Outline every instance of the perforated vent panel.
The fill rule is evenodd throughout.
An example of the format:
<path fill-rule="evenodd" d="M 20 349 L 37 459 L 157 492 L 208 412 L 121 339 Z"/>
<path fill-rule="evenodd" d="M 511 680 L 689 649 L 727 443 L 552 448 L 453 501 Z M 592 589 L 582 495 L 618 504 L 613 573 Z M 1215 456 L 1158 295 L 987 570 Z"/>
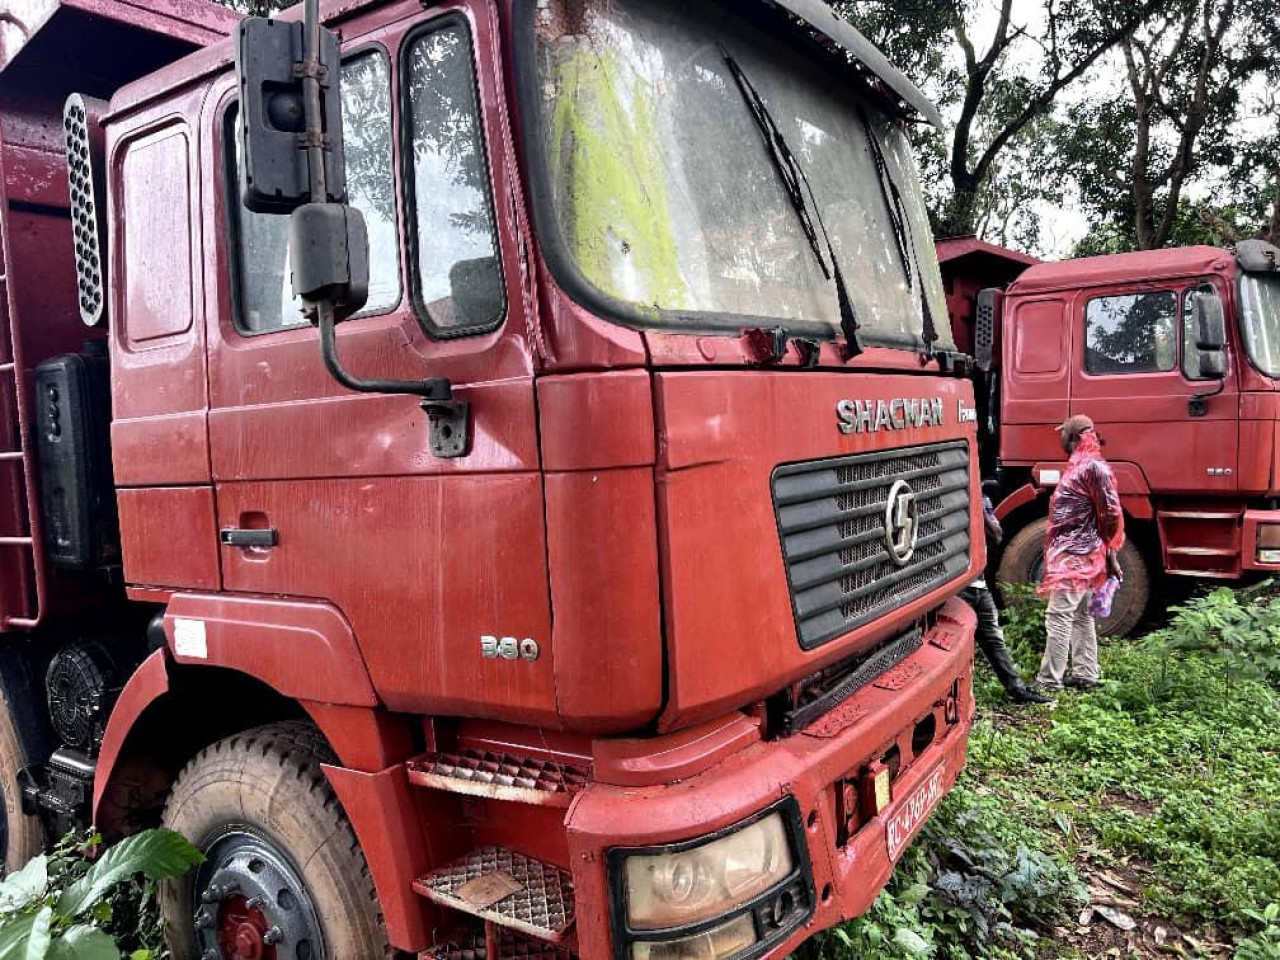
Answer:
<path fill-rule="evenodd" d="M 100 120 L 106 109 L 105 102 L 74 94 L 65 102 L 63 119 L 70 192 L 70 209 L 77 274 L 79 308 L 82 320 L 91 327 L 102 323 L 106 317 L 105 274 L 106 257 L 105 242 L 105 215 L 102 192 L 102 136 Z"/>

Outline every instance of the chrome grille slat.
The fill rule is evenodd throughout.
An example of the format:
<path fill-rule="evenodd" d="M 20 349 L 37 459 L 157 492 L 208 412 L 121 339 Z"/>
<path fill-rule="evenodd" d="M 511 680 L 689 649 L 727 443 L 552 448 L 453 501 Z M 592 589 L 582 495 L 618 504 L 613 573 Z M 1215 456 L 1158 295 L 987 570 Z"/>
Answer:
<path fill-rule="evenodd" d="M 812 649 L 961 576 L 968 569 L 970 548 L 969 455 L 967 442 L 958 441 L 780 466 L 774 472 L 771 485 L 799 640 L 803 649 Z M 890 486 L 905 478 L 917 496 L 919 529 L 915 552 L 904 567 L 893 562 L 885 543 L 885 512 Z"/>

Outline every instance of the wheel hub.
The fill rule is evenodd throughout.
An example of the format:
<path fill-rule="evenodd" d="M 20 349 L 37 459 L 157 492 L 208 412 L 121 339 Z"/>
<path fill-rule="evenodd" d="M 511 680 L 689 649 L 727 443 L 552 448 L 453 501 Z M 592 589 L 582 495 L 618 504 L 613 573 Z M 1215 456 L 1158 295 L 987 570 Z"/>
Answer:
<path fill-rule="evenodd" d="M 200 902 L 192 921 L 201 960 L 320 960 L 324 956 L 323 941 L 317 915 L 304 883 L 288 862 L 260 837 L 239 833 L 221 837 L 207 851 L 205 861 L 196 878 L 195 891 Z"/>

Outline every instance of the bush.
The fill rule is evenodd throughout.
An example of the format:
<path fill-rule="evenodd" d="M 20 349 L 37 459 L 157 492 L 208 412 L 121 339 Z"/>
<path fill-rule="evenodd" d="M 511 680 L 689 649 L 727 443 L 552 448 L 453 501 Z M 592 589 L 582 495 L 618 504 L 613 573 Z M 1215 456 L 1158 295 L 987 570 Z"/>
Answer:
<path fill-rule="evenodd" d="M 40 855 L 0 883 L 0 960 L 119 960 L 123 949 L 134 948 L 129 960 L 157 960 L 162 950 L 159 919 L 142 905 L 153 902 L 156 882 L 181 875 L 203 859 L 200 853 L 178 833 L 158 828 L 122 840 L 91 861 L 85 854 L 102 840 L 95 835 L 80 842 L 68 837 L 49 855 Z"/>

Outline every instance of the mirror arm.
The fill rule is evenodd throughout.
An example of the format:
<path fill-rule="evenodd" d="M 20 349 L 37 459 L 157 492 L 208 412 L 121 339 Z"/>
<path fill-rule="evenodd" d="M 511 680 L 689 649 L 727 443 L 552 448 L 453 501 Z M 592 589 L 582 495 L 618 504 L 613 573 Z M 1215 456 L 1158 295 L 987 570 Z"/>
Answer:
<path fill-rule="evenodd" d="M 1226 380 L 1225 376 L 1219 380 L 1215 390 L 1194 395 L 1188 402 L 1190 417 L 1197 418 L 1206 416 L 1208 411 L 1208 399 L 1222 394 L 1225 389 Z"/>
<path fill-rule="evenodd" d="M 313 304 L 320 337 L 322 357 L 328 373 L 341 385 L 354 392 L 399 395 L 407 394 L 417 396 L 430 421 L 430 444 L 433 455 L 449 460 L 466 455 L 470 444 L 469 417 L 469 402 L 454 399 L 450 380 L 442 377 L 429 378 L 419 381 L 358 378 L 342 367 L 336 343 L 336 320 L 333 305 L 326 299 Z"/>

